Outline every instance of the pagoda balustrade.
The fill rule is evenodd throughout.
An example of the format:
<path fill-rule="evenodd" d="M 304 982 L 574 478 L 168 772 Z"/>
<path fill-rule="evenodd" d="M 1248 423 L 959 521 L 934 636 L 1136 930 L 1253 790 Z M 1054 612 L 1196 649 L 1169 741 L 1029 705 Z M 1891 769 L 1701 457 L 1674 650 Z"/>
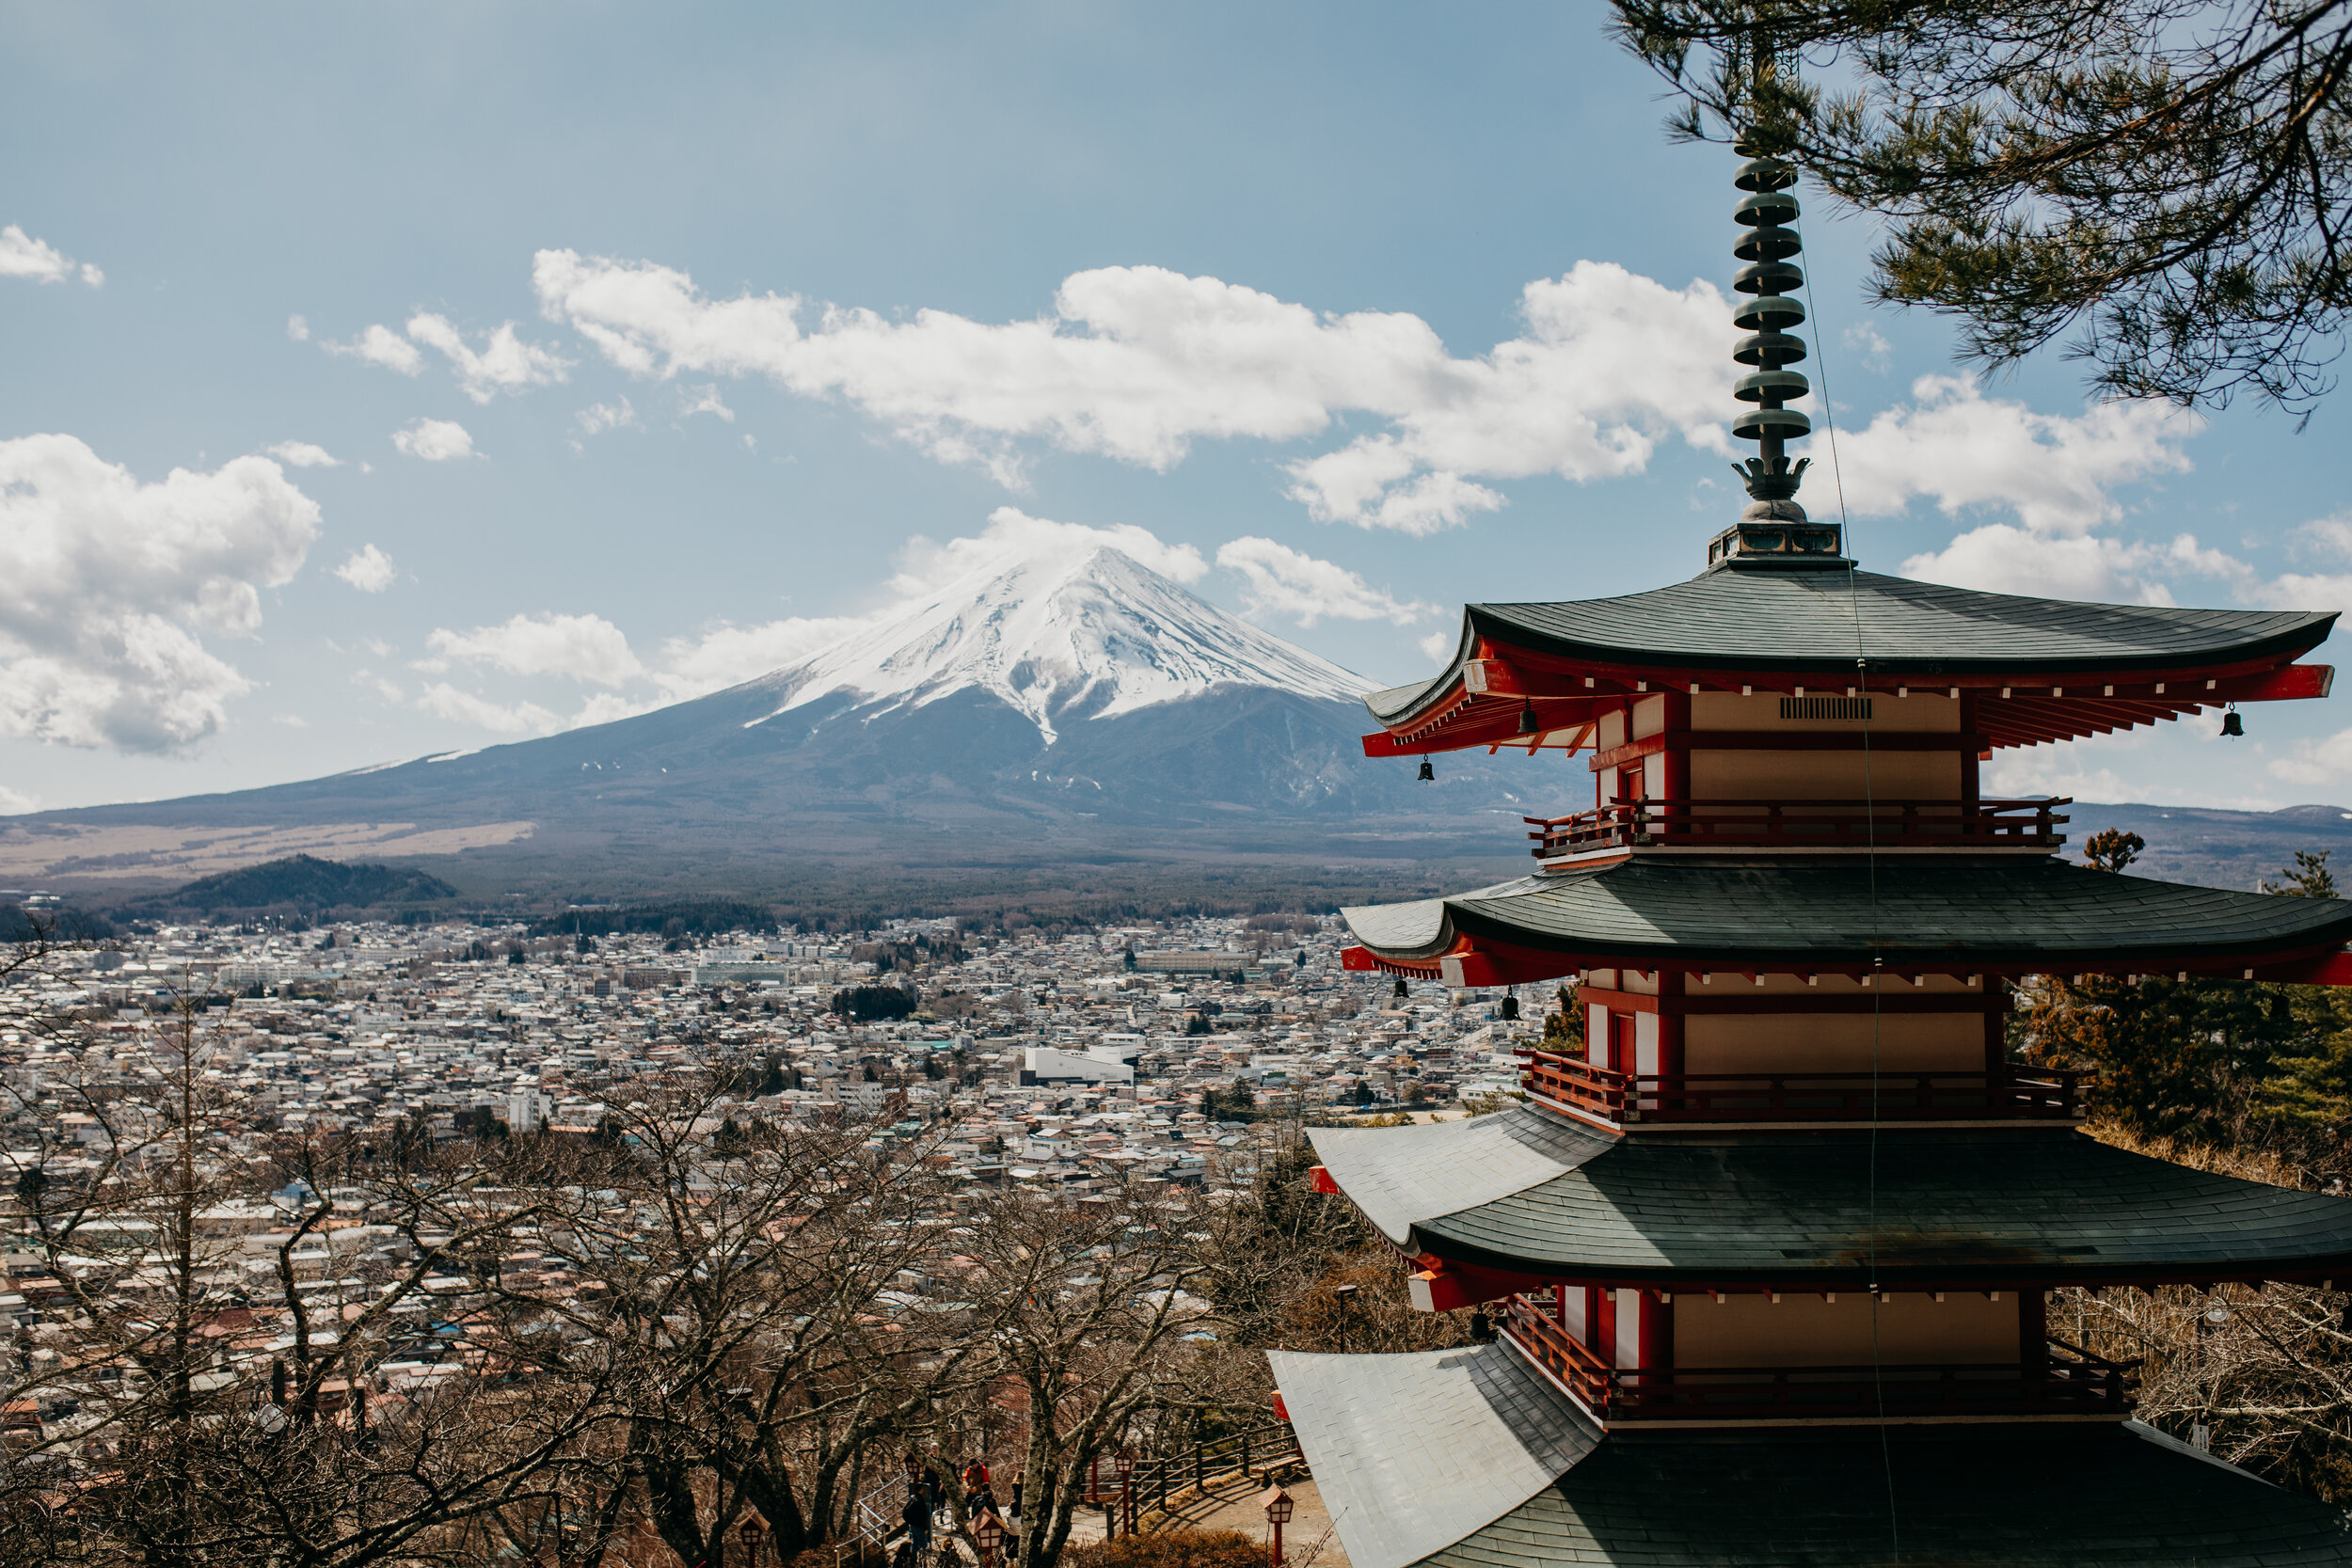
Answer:
<path fill-rule="evenodd" d="M 1538 1099 L 1612 1124 L 2004 1120 L 2079 1121 L 2088 1073 L 2061 1069 L 2035 1079 L 1965 1070 L 1899 1073 L 1836 1072 L 1677 1075 L 1622 1073 L 1593 1065 L 1581 1056 L 1522 1048 L 1522 1086 Z"/>
<path fill-rule="evenodd" d="M 2074 803 L 2070 798 L 2025 800 L 1726 801 L 1627 800 L 1557 819 L 1526 818 L 1536 859 L 1550 860 L 1612 850 L 1649 847 L 1772 849 L 1969 847 L 2056 849 L 2067 841 L 2058 828 L 2071 819 L 2057 810 Z"/>
<path fill-rule="evenodd" d="M 1743 1422 L 1760 1420 L 1949 1416 L 2113 1416 L 2129 1412 L 2137 1389 L 2137 1361 L 2114 1363 L 2058 1338 L 2048 1338 L 2041 1362 L 1625 1369 L 1609 1365 L 1553 1319 L 1547 1304 L 1513 1296 L 1502 1326 L 1516 1345 L 1602 1421 Z"/>

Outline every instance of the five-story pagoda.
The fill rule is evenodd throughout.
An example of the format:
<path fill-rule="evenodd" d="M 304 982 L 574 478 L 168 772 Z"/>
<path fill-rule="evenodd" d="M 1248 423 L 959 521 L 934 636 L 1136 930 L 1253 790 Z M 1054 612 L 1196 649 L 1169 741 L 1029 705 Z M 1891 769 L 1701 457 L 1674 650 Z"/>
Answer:
<path fill-rule="evenodd" d="M 1527 1105 L 1500 1115 L 1407 1129 L 1317 1131 L 1318 1174 L 1408 1259 L 1416 1304 L 1438 1311 L 1484 1303 L 1502 1326 L 1496 1343 L 1423 1355 L 1274 1355 L 1282 1399 L 1356 1568 L 1521 1563 L 2233 1563 L 2352 1560 L 2344 1518 L 2131 1421 L 2132 1373 L 2051 1335 L 2044 1302 L 2058 1286 L 2352 1281 L 2352 1203 L 2186 1169 L 2087 1137 L 2073 1077 L 2014 1069 L 2003 1043 L 2008 981 L 2028 974 L 2170 974 L 2352 984 L 2352 904 L 2170 885 L 2062 862 L 2066 801 L 1985 800 L 1979 766 L 1998 749 L 2110 732 L 2241 703 L 2326 696 L 2330 671 L 2296 661 L 2328 635 L 2333 615 L 2086 605 L 1962 591 L 1865 573 L 1797 502 L 1804 393 L 1792 169 L 1757 157 L 1741 166 L 1739 382 L 1750 504 L 1689 582 L 1611 600 L 1470 606 L 1454 659 L 1432 681 L 1371 696 L 1375 757 L 1506 745 L 1586 758 L 1594 808 L 1534 825 L 1534 874 L 1452 897 L 1350 910 L 1349 966 L 1474 987 L 1570 981 L 1584 1027 L 1581 1053 L 1527 1053 Z"/>

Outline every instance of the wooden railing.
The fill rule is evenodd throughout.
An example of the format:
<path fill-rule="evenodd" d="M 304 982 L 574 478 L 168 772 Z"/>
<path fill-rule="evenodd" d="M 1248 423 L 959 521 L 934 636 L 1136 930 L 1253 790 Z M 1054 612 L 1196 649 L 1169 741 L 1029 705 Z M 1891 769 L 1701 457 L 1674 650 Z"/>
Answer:
<path fill-rule="evenodd" d="M 1613 1124 L 1994 1120 L 2079 1120 L 2087 1073 L 2063 1069 L 2029 1079 L 1982 1071 L 1750 1073 L 1698 1075 L 1626 1074 L 1597 1067 L 1578 1056 L 1522 1047 L 1522 1086 L 1533 1096 Z"/>
<path fill-rule="evenodd" d="M 1769 848 L 2058 847 L 2066 839 L 2057 829 L 2071 819 L 2057 810 L 2074 803 L 2070 798 L 2027 800 L 1935 801 L 1907 800 L 1697 801 L 1673 800 L 1622 801 L 1558 819 L 1522 818 L 1531 826 L 1532 854 L 1542 860 L 1615 849 L 1650 847 Z"/>
<path fill-rule="evenodd" d="M 1654 1369 L 1636 1370 L 1610 1367 L 1551 1318 L 1546 1307 L 1514 1296 L 1502 1326 L 1514 1341 L 1601 1420 L 1742 1421 L 1758 1419 L 1991 1415 L 2122 1415 L 2132 1407 L 2139 1362 L 2113 1363 L 2062 1340 L 2048 1338 L 2042 1362 Z"/>
<path fill-rule="evenodd" d="M 1165 1452 L 1149 1457 L 1109 1455 L 1093 1461 L 1084 1474 L 1079 1506 L 1101 1510 L 1106 1539 L 1154 1528 L 1151 1514 L 1156 1511 L 1160 1528 L 1168 1523 L 1170 1499 L 1188 1486 L 1204 1494 L 1217 1477 L 1268 1470 L 1304 1458 L 1295 1431 L 1285 1420 L 1255 1425 L 1217 1438 L 1175 1444 Z M 850 1559 L 890 1555 L 889 1544 L 904 1531 L 902 1509 L 909 1489 L 906 1476 L 898 1474 L 866 1492 L 852 1504 L 849 1531 L 831 1547 L 836 1568 Z M 993 1492 L 1005 1515 L 1017 1520 L 1023 1513 L 1022 1482 L 1015 1479 L 1008 1491 Z M 961 1488 L 960 1478 L 948 1473 L 946 1481 Z M 920 1560 L 927 1562 L 950 1560 L 944 1557 Z"/>

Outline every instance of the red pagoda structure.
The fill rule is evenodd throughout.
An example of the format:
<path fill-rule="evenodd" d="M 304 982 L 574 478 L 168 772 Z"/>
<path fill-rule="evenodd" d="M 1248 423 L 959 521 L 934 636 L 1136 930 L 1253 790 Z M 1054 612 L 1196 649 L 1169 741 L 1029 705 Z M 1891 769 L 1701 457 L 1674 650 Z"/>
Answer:
<path fill-rule="evenodd" d="M 2246 703 L 2326 696 L 2330 670 L 2296 661 L 2329 635 L 2333 615 L 2091 605 L 1969 592 L 1866 573 L 1797 502 L 1804 384 L 1792 168 L 1758 157 L 1740 167 L 1740 388 L 1750 504 L 1690 581 L 1613 599 L 1469 606 L 1454 659 L 1431 681 L 1371 695 L 1375 757 L 1509 746 L 1586 759 L 1593 808 L 1533 825 L 1533 874 L 1446 898 L 1348 910 L 1350 967 L 1470 987 L 1573 982 L 1583 1049 L 1524 1052 L 1527 1103 L 1506 1113 L 1407 1129 L 1314 1131 L 1318 1186 L 1343 1196 L 1406 1259 L 1415 1304 L 1436 1311 L 1481 1305 L 1501 1326 L 1491 1342 L 1422 1355 L 1273 1355 L 1282 1399 L 1355 1568 L 1553 1564 L 2352 1562 L 2346 1519 L 2132 1420 L 2132 1371 L 2051 1335 L 2044 1304 L 2055 1287 L 2352 1281 L 2352 1203 L 2187 1169 L 2101 1144 L 2081 1132 L 2082 1086 L 2070 1073 L 2021 1071 L 2003 1044 L 2009 982 L 2026 974 L 2185 974 L 2352 984 L 2352 903 L 2235 893 L 2111 874 L 2061 860 L 2066 800 L 1985 799 L 1979 768 L 1995 751 L 2177 719 Z"/>

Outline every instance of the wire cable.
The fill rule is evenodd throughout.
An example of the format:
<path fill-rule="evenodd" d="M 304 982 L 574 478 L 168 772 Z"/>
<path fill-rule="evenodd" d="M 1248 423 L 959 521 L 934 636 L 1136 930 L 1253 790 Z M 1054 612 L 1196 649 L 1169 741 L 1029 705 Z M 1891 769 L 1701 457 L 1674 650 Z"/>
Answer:
<path fill-rule="evenodd" d="M 1892 1562 L 1899 1566 L 1901 1556 L 1898 1498 L 1885 1402 L 1884 1371 L 1879 1322 L 1880 1293 L 1877 1278 L 1877 1164 L 1882 1104 L 1882 1028 L 1884 968 L 1879 946 L 1876 825 L 1871 744 L 1872 717 L 1866 634 L 1859 602 L 1858 559 L 1842 483 L 1833 402 L 1827 370 L 1827 343 L 1809 267 L 1804 275 L 1805 303 L 1821 356 L 1817 360 L 1822 421 L 1840 520 L 1840 539 L 1847 561 L 1849 604 L 1854 633 L 1857 694 L 1861 700 L 1863 785 L 1865 804 L 1867 905 L 1866 936 L 1872 949 L 1871 991 L 1870 1119 L 1867 1138 L 1866 1187 L 1867 1207 L 1866 1255 L 1868 1275 L 1873 1384 L 1887 1502 Z"/>

